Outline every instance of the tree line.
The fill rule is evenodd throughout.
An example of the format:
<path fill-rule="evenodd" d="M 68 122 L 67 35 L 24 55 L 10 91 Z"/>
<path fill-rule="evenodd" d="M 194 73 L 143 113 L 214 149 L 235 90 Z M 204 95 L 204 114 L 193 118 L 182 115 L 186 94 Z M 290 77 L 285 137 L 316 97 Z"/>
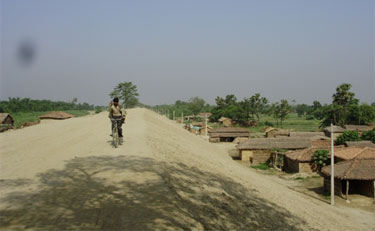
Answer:
<path fill-rule="evenodd" d="M 320 120 L 320 127 L 328 126 L 331 122 L 335 125 L 343 126 L 344 124 L 365 125 L 375 122 L 375 102 L 371 105 L 364 103 L 360 104 L 354 93 L 350 91 L 352 85 L 344 83 L 337 87 L 335 92 L 332 97 L 332 103 L 323 105 L 318 101 L 314 101 L 312 105 L 303 104 L 291 105 L 285 98 L 278 102 L 270 103 L 268 99 L 257 93 L 249 97 L 239 101 L 234 94 L 230 94 L 223 97 L 218 96 L 215 100 L 216 105 L 209 105 L 202 99 L 198 97 L 194 97 L 186 102 L 178 100 L 173 104 L 165 104 L 152 107 L 152 109 L 166 115 L 168 111 L 171 119 L 173 110 L 176 117 L 180 117 L 184 112 L 184 115 L 196 115 L 201 112 L 212 112 L 210 120 L 215 121 L 222 117 L 226 117 L 231 119 L 236 123 L 242 126 L 258 126 L 261 122 L 261 117 L 265 115 L 273 116 L 281 126 L 290 113 L 297 113 L 299 117 L 304 117 L 308 120 Z"/>
<path fill-rule="evenodd" d="M 27 98 L 21 98 L 8 98 L 8 101 L 0 101 L 0 112 L 7 113 L 30 112 L 56 111 L 73 110 L 94 110 L 96 106 L 85 103 L 77 103 L 77 98 L 75 98 L 70 102 L 59 101 L 43 100 L 39 100 Z"/>

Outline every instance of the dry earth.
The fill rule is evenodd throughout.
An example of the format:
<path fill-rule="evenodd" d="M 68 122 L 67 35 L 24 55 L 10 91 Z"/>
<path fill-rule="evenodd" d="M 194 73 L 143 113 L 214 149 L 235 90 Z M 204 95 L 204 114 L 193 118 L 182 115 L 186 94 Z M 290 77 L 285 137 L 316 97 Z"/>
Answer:
<path fill-rule="evenodd" d="M 106 113 L 60 121 L 44 121 L 39 125 L 0 134 L 0 193 L 0 230 L 7 230 L 375 230 L 375 213 L 339 206 L 333 207 L 325 203 L 294 191 L 276 181 L 232 160 L 223 146 L 208 143 L 204 138 L 192 134 L 182 129 L 180 125 L 146 109 L 133 109 L 128 111 L 124 142 L 117 150 L 111 146 L 110 125 Z"/>

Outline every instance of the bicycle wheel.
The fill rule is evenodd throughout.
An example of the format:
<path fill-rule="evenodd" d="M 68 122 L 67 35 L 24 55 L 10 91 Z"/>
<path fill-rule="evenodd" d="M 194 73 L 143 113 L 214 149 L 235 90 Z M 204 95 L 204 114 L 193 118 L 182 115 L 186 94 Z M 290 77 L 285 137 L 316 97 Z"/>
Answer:
<path fill-rule="evenodd" d="M 112 131 L 113 143 L 116 149 L 118 147 L 119 143 L 119 139 L 117 127 L 117 123 L 115 123 L 115 125 Z"/>

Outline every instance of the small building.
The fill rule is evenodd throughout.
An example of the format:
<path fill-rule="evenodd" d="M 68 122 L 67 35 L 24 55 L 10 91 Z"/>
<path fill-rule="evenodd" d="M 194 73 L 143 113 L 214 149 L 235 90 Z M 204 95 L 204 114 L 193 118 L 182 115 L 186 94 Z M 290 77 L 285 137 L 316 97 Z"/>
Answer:
<path fill-rule="evenodd" d="M 335 194 L 341 196 L 346 195 L 346 199 L 349 200 L 349 194 L 359 194 L 375 198 L 375 158 L 363 158 L 357 157 L 357 158 L 341 162 L 334 165 L 335 174 L 334 184 L 334 188 Z M 330 186 L 331 166 L 324 166 L 321 171 L 324 177 L 324 188 L 326 191 L 330 191 Z"/>
<path fill-rule="evenodd" d="M 232 119 L 224 117 L 221 117 L 218 121 L 225 127 L 230 127 L 234 124 L 233 123 Z"/>
<path fill-rule="evenodd" d="M 2 132 L 9 129 L 13 127 L 14 123 L 14 119 L 12 117 L 9 113 L 0 113 L 0 132 Z"/>
<path fill-rule="evenodd" d="M 293 150 L 298 150 L 312 147 L 312 143 L 310 139 L 302 138 L 286 138 L 260 138 L 250 139 L 241 143 L 236 146 L 239 151 L 240 157 L 242 161 L 250 161 L 251 164 L 257 164 L 264 163 L 270 160 L 272 153 L 274 149 Z"/>
<path fill-rule="evenodd" d="M 266 129 L 265 134 L 266 132 L 266 137 L 269 138 L 274 138 L 282 136 L 286 137 L 290 137 L 290 130 L 286 130 L 282 129 L 274 128 L 271 127 L 271 128 Z"/>
<path fill-rule="evenodd" d="M 203 122 L 206 118 L 209 119 L 209 118 L 212 114 L 213 113 L 206 112 L 202 112 L 198 114 L 197 117 L 201 119 Z"/>
<path fill-rule="evenodd" d="M 68 113 L 61 111 L 56 111 L 58 112 L 53 112 L 45 114 L 40 116 L 40 119 L 55 119 L 60 120 L 67 119 L 75 117 L 74 116 Z"/>
<path fill-rule="evenodd" d="M 348 147 L 366 147 L 375 148 L 375 144 L 370 141 L 347 141 L 346 143 L 345 141 L 345 146 Z"/>
<path fill-rule="evenodd" d="M 365 131 L 375 130 L 374 129 L 374 127 L 365 125 L 344 125 L 345 130 L 348 131 L 356 131 L 361 133 Z"/>
<path fill-rule="evenodd" d="M 338 126 L 333 126 L 333 138 L 336 139 L 337 137 L 338 136 L 344 133 L 345 129 L 345 128 Z M 331 137 L 331 128 L 330 126 L 325 128 L 324 129 L 324 133 L 327 137 Z"/>
<path fill-rule="evenodd" d="M 213 128 L 212 127 L 208 125 L 206 127 L 205 125 L 201 127 L 200 130 L 200 134 L 202 135 L 206 135 L 206 131 L 207 129 L 207 134 L 209 134 L 212 130 Z"/>
<path fill-rule="evenodd" d="M 190 123 L 189 127 L 188 125 L 188 130 L 193 133 L 196 134 L 200 134 L 200 130 L 203 125 L 202 123 L 198 122 L 192 122 L 194 123 Z"/>
<path fill-rule="evenodd" d="M 346 148 L 342 148 L 337 151 L 335 151 L 334 155 L 335 159 L 335 163 L 336 163 L 357 158 L 370 158 L 374 157 L 375 159 L 375 150 L 374 148 L 364 147 L 344 147 Z"/>
<path fill-rule="evenodd" d="M 330 148 L 331 146 L 331 140 L 329 138 L 325 137 L 315 137 L 317 138 L 312 138 L 312 146 L 315 148 L 319 149 L 319 148 L 324 150 L 325 149 Z"/>
<path fill-rule="evenodd" d="M 361 133 L 365 131 L 375 130 L 375 129 L 373 126 L 359 125 L 344 125 L 343 127 L 337 126 L 333 126 L 334 139 L 335 139 L 340 135 L 346 131 L 356 131 L 360 133 Z M 331 135 L 331 127 L 326 127 L 324 130 L 325 135 L 328 137 L 332 136 Z"/>
<path fill-rule="evenodd" d="M 297 172 L 309 173 L 313 172 L 317 170 L 314 164 L 313 157 L 315 151 L 320 149 L 313 148 L 310 148 L 306 149 L 295 151 L 288 153 L 285 155 L 284 168 L 285 171 L 291 173 L 299 173 Z"/>
<path fill-rule="evenodd" d="M 209 137 L 210 137 L 209 141 L 212 142 L 216 143 L 219 142 L 233 142 L 235 138 L 240 137 L 246 138 L 248 139 L 250 138 L 250 134 L 249 130 L 244 128 L 230 127 L 224 127 L 222 128 L 216 128 L 209 131 Z"/>

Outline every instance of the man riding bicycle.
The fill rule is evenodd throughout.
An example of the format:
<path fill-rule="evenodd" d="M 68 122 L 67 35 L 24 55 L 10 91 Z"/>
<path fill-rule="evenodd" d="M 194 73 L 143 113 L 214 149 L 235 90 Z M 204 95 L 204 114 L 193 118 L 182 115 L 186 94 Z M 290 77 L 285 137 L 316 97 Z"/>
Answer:
<path fill-rule="evenodd" d="M 109 110 L 109 117 L 112 121 L 112 129 L 113 131 L 114 121 L 112 120 L 117 120 L 117 124 L 118 132 L 119 137 L 123 137 L 122 130 L 121 125 L 122 127 L 123 122 L 125 121 L 126 113 L 121 105 L 119 105 L 119 99 L 116 97 L 110 102 L 108 112 Z"/>

